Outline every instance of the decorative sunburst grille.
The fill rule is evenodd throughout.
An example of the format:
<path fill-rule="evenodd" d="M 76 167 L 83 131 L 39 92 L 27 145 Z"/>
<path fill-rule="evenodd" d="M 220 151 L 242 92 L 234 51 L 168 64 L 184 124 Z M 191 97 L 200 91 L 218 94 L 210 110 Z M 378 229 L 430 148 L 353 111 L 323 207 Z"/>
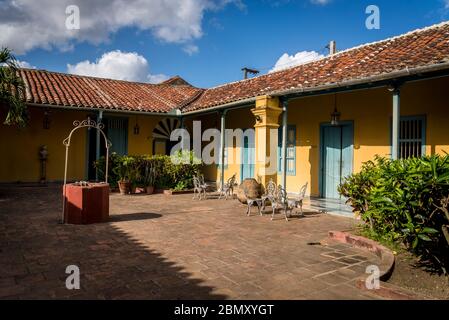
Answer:
<path fill-rule="evenodd" d="M 168 119 L 160 120 L 158 124 L 153 131 L 153 135 L 152 133 L 153 138 L 170 140 L 170 136 L 172 131 L 179 128 L 181 124 L 179 120 L 174 118 L 166 118 Z"/>

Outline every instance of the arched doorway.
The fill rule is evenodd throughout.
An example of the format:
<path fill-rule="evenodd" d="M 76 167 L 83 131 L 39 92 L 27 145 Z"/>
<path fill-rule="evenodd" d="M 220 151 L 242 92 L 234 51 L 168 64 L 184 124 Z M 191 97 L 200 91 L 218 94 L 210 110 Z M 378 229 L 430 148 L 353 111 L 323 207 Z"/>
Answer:
<path fill-rule="evenodd" d="M 153 151 L 153 155 L 157 154 L 168 155 L 170 154 L 170 150 L 179 142 L 175 141 L 170 141 L 170 136 L 172 131 L 181 127 L 181 123 L 178 119 L 174 118 L 167 118 L 160 121 L 154 129 L 152 133 L 153 143 L 152 149 Z"/>

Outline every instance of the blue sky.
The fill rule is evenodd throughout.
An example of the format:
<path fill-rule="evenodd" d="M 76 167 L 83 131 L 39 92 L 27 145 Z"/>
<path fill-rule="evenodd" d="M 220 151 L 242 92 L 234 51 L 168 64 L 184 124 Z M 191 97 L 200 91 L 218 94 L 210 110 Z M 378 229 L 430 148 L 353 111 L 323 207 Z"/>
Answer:
<path fill-rule="evenodd" d="M 128 7 L 104 8 L 105 11 L 116 10 L 116 17 L 106 27 L 95 20 L 98 15 L 87 16 L 84 21 L 86 26 L 92 22 L 91 29 L 83 28 L 83 19 L 87 12 L 104 9 L 88 7 L 88 2 L 79 2 L 82 34 L 54 31 L 58 28 L 45 21 L 53 21 L 54 12 L 60 12 L 59 8 L 48 8 L 60 2 L 46 0 L 41 3 L 43 17 L 19 28 L 12 28 L 34 10 L 32 2 L 20 6 L 13 6 L 9 0 L 0 0 L 3 8 L 0 12 L 0 46 L 8 46 L 14 49 L 19 60 L 37 68 L 63 72 L 83 73 L 121 78 L 123 73 L 136 75 L 128 80 L 151 81 L 161 80 L 169 76 L 179 75 L 194 85 L 201 87 L 208 87 L 242 79 L 241 67 L 246 66 L 258 69 L 263 73 L 268 73 L 283 54 L 293 55 L 303 51 L 313 51 L 324 55 L 326 44 L 331 40 L 336 40 L 338 49 L 346 49 L 357 45 L 382 39 L 434 24 L 449 19 L 449 0 L 373 0 L 369 1 L 341 0 L 310 0 L 246 1 L 218 0 L 211 4 L 204 0 L 189 0 L 192 5 L 181 10 L 187 11 L 185 20 L 180 23 L 176 19 L 179 8 L 175 2 L 172 8 L 158 8 L 158 0 L 135 0 L 138 12 L 144 3 L 148 12 L 136 21 L 134 12 L 125 12 Z M 365 27 L 366 7 L 373 4 L 380 8 L 380 30 L 369 30 Z M 115 59 L 128 59 L 125 66 L 108 64 Z M 97 64 L 104 54 L 106 56 L 100 68 Z M 145 16 L 152 21 L 158 21 L 153 24 L 145 22 Z M 116 51 L 114 55 L 107 54 Z"/>

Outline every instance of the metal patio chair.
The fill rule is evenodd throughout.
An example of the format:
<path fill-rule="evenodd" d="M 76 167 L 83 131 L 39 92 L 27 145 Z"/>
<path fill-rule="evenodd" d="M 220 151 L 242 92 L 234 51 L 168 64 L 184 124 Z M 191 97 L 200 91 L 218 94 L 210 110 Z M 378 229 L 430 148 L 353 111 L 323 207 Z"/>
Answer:
<path fill-rule="evenodd" d="M 294 208 L 299 208 L 301 213 L 301 216 L 304 216 L 303 209 L 303 199 L 304 201 L 306 191 L 308 186 L 308 182 L 301 187 L 297 198 L 295 199 L 288 200 L 288 207 Z"/>
<path fill-rule="evenodd" d="M 280 209 L 284 211 L 284 213 L 286 221 L 290 221 L 288 219 L 288 210 L 292 211 L 292 208 L 289 207 L 289 203 L 286 190 L 281 186 L 278 186 L 276 194 L 276 196 L 273 200 L 272 205 L 272 215 L 271 220 L 274 220 L 274 217 L 276 210 Z"/>
<path fill-rule="evenodd" d="M 219 199 L 221 199 L 223 195 L 227 201 L 228 196 L 232 196 L 230 197 L 233 198 L 234 184 L 235 186 L 236 179 L 236 175 L 235 173 L 232 177 L 227 180 L 223 187 L 220 187 L 219 194 L 220 192 Z"/>
<path fill-rule="evenodd" d="M 276 197 L 277 187 L 273 180 L 274 179 L 270 179 L 265 189 L 265 194 L 261 196 L 262 204 L 262 210 L 265 210 L 266 206 L 266 202 L 267 200 L 270 201 L 270 205 L 272 205 Z"/>
<path fill-rule="evenodd" d="M 204 175 L 202 174 L 201 173 L 198 177 L 199 183 L 200 188 L 203 190 L 204 198 L 207 199 L 207 193 L 208 185 L 205 181 Z"/>
<path fill-rule="evenodd" d="M 251 207 L 255 205 L 257 205 L 258 209 L 258 213 L 262 216 L 262 210 L 261 212 L 262 202 L 262 198 L 250 198 L 248 195 L 248 193 L 247 188 L 243 188 L 245 189 L 243 190 L 246 198 L 247 204 L 247 216 L 250 216 L 251 212 Z"/>
<path fill-rule="evenodd" d="M 205 200 L 207 196 L 206 192 L 207 186 L 204 182 L 204 177 L 200 178 L 199 176 L 193 176 L 194 192 L 194 194 L 192 200 L 195 199 L 195 198 L 198 193 L 198 198 L 200 201 L 202 196 L 203 196 Z"/>

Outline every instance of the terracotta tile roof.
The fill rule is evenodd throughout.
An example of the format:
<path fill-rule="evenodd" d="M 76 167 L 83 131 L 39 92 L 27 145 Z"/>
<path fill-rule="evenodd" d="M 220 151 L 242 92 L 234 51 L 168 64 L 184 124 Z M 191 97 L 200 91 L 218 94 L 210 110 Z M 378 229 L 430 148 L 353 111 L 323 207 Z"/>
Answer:
<path fill-rule="evenodd" d="M 193 87 L 178 77 L 173 78 L 171 82 L 162 83 L 157 85 L 99 78 L 81 76 L 31 69 L 21 69 L 20 74 L 26 85 L 26 103 L 45 104 L 64 107 L 78 107 L 121 110 L 126 111 L 159 112 L 165 113 L 177 108 L 181 108 L 198 96 L 204 90 Z"/>
<path fill-rule="evenodd" d="M 204 109 L 254 97 L 261 95 L 272 94 L 295 90 L 299 91 L 326 85 L 383 75 L 387 75 L 393 72 L 449 62 L 449 21 L 420 30 L 413 31 L 403 35 L 343 51 L 335 55 L 295 67 L 249 79 L 227 84 L 206 90 L 199 98 L 182 110 L 183 112 Z"/>
<path fill-rule="evenodd" d="M 156 112 L 166 113 L 178 108 L 185 112 L 206 109 L 263 95 L 279 94 L 295 91 L 317 90 L 320 86 L 340 84 L 355 80 L 370 82 L 375 76 L 383 76 L 393 78 L 396 71 L 406 71 L 421 67 L 432 66 L 449 69 L 449 21 L 443 23 L 415 31 L 396 37 L 346 50 L 325 58 L 287 69 L 205 90 L 193 87 L 184 80 L 177 76 L 157 85 L 81 76 L 31 69 L 21 69 L 20 73 L 26 84 L 26 102 L 67 107 L 77 107 L 111 109 L 127 111 Z"/>

